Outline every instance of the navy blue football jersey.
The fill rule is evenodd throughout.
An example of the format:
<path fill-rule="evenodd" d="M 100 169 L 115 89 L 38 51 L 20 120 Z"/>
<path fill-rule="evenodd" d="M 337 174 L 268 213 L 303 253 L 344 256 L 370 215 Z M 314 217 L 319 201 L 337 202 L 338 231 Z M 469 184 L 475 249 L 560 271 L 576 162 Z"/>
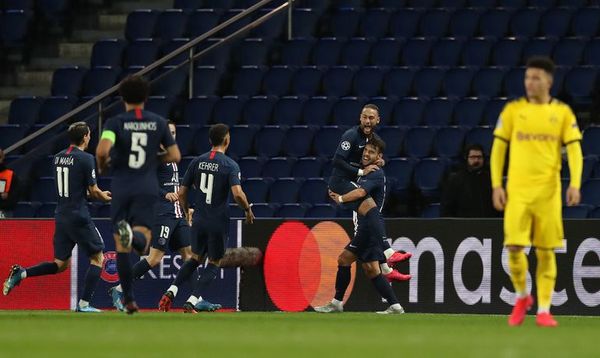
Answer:
<path fill-rule="evenodd" d="M 158 189 L 157 168 L 160 162 L 158 155 L 161 143 L 165 148 L 175 144 L 165 119 L 158 115 L 148 111 L 138 109 L 118 115 L 108 120 L 104 127 L 104 131 L 112 131 L 115 135 L 115 141 L 111 153 L 111 163 L 113 179 L 111 187 L 113 191 L 126 192 L 130 194 L 148 194 L 157 195 Z"/>
<path fill-rule="evenodd" d="M 212 151 L 204 154 L 194 159 L 191 163 L 184 177 L 182 185 L 194 190 L 196 190 L 196 202 L 194 214 L 194 223 L 197 219 L 201 224 L 226 230 L 229 224 L 229 197 L 232 186 L 241 185 L 241 174 L 238 164 L 233 160 L 221 152 Z"/>
<path fill-rule="evenodd" d="M 158 166 L 157 174 L 159 183 L 159 200 L 157 203 L 156 215 L 161 216 L 168 216 L 178 218 L 182 218 L 183 216 L 182 210 L 178 201 L 173 203 L 166 199 L 165 197 L 167 193 L 172 192 L 177 193 L 179 189 L 180 183 L 178 167 L 177 163 L 164 163 Z"/>
<path fill-rule="evenodd" d="M 62 151 L 55 155 L 53 160 L 54 168 L 54 174 L 56 186 L 57 199 L 56 216 L 71 216 L 89 218 L 89 212 L 87 206 L 87 199 L 88 187 L 96 184 L 95 167 L 94 157 L 90 154 L 81 150 L 75 146 L 70 146 L 69 148 Z"/>
<path fill-rule="evenodd" d="M 368 175 L 359 177 L 357 184 L 367 192 L 367 195 L 371 197 L 375 202 L 381 213 L 384 204 L 386 192 L 386 180 L 384 170 L 380 169 L 370 173 Z M 358 221 L 359 225 L 366 224 L 366 219 L 360 215 Z"/>
<path fill-rule="evenodd" d="M 344 178 L 352 181 L 356 181 L 358 171 L 361 167 L 361 160 L 364 148 L 368 142 L 368 138 L 364 134 L 359 125 L 349 129 L 343 134 L 336 150 L 334 158 L 337 157 L 342 159 L 353 167 L 356 171 L 349 172 L 335 165 L 332 171 L 332 176 Z M 377 136 L 377 133 L 372 135 Z"/>

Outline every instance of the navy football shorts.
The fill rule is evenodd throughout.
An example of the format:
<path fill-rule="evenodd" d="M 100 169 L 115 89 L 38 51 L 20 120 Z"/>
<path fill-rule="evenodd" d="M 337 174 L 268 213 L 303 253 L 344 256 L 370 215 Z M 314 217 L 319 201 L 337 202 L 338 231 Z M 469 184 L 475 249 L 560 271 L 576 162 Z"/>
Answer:
<path fill-rule="evenodd" d="M 53 240 L 54 248 L 54 258 L 65 261 L 71 257 L 73 248 L 77 245 L 81 248 L 88 257 L 92 256 L 104 250 L 104 243 L 100 234 L 91 219 L 83 219 L 71 220 L 58 218 L 55 222 L 55 231 Z"/>
<path fill-rule="evenodd" d="M 190 228 L 185 218 L 176 218 L 164 216 L 165 217 L 158 216 L 152 230 L 152 240 L 151 247 L 166 253 L 169 249 L 172 252 L 176 252 L 180 249 L 185 247 L 190 246 Z"/>

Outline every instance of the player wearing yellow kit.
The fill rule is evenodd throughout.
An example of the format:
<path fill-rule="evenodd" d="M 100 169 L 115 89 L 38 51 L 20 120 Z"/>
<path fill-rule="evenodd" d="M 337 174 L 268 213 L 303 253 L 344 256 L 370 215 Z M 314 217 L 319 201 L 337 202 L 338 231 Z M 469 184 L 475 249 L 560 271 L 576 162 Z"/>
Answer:
<path fill-rule="evenodd" d="M 551 301 L 556 279 L 556 261 L 554 249 L 563 247 L 562 205 L 560 175 L 562 146 L 566 146 L 571 180 L 566 195 L 567 206 L 579 204 L 583 158 L 580 144 L 581 136 L 575 116 L 569 106 L 551 97 L 550 92 L 553 80 L 554 64 L 549 58 L 538 57 L 528 60 L 525 76 L 526 97 L 509 102 L 502 111 L 494 133 L 495 138 L 491 158 L 491 169 L 494 207 L 499 210 L 504 210 L 504 244 L 508 250 L 510 274 L 517 298 L 508 324 L 512 326 L 521 325 L 534 300 L 526 287 L 526 278 L 528 263 L 524 248 L 530 246 L 536 247 L 537 265 L 536 275 L 538 308 L 536 323 L 540 326 L 557 326 L 556 322 L 550 313 Z M 506 152 L 510 147 L 508 174 L 506 190 L 501 186 Z"/>

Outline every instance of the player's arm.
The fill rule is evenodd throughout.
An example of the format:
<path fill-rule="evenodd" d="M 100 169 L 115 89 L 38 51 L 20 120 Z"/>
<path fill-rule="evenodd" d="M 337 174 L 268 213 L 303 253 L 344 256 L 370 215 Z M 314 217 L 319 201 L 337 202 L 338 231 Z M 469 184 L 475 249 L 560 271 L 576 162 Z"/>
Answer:
<path fill-rule="evenodd" d="M 111 200 L 111 192 L 109 191 L 103 191 L 96 185 L 98 184 L 93 184 L 95 185 L 88 186 L 88 190 L 90 198 L 104 202 L 110 202 Z"/>
<path fill-rule="evenodd" d="M 329 197 L 337 203 L 351 202 L 362 199 L 368 195 L 379 185 L 384 185 L 383 180 L 383 175 L 378 175 L 380 172 L 376 173 L 372 173 L 366 176 L 364 182 L 361 183 L 361 186 L 347 193 L 342 195 L 329 191 Z"/>
<path fill-rule="evenodd" d="M 159 153 L 159 157 L 163 163 L 180 162 L 181 158 L 181 154 L 176 142 L 172 135 L 165 121 L 162 133 L 161 142 L 162 147 L 166 148 L 164 152 Z"/>
<path fill-rule="evenodd" d="M 494 131 L 494 137 L 490 161 L 491 178 L 493 193 L 493 203 L 496 210 L 503 211 L 507 201 L 505 189 L 503 188 L 502 181 L 505 163 L 505 160 L 509 142 L 512 135 L 512 118 L 511 105 L 507 104 L 500 115 Z"/>
<path fill-rule="evenodd" d="M 108 169 L 110 162 L 110 151 L 115 141 L 116 136 L 114 132 L 109 130 L 104 130 L 100 141 L 97 147 L 96 152 L 96 157 L 98 168 L 99 174 L 104 174 Z"/>
<path fill-rule="evenodd" d="M 183 185 L 179 188 L 178 194 L 177 192 L 180 206 L 185 217 L 189 224 L 190 222 L 191 224 L 191 214 L 189 209 L 188 194 L 189 190 L 187 186 Z"/>
<path fill-rule="evenodd" d="M 566 202 L 568 206 L 579 205 L 581 197 L 580 191 L 583 166 L 583 156 L 580 142 L 582 138 L 575 116 L 569 107 L 567 111 L 566 118 L 563 123 L 562 134 L 562 140 L 566 147 L 568 164 L 570 173 L 570 183 L 566 195 Z"/>
<path fill-rule="evenodd" d="M 246 223 L 251 224 L 254 222 L 255 217 L 252 211 L 251 205 L 248 201 L 247 197 L 241 186 L 242 185 L 232 185 L 231 189 L 233 197 L 236 202 L 245 212 L 246 219 Z"/>

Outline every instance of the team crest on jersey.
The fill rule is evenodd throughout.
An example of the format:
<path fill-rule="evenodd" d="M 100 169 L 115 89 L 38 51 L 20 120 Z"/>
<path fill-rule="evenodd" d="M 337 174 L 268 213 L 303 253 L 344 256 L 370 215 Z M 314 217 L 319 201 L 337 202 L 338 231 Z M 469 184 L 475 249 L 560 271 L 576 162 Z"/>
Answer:
<path fill-rule="evenodd" d="M 341 143 L 341 147 L 344 151 L 348 151 L 349 150 L 351 146 L 349 142 L 347 141 L 345 141 Z"/>
<path fill-rule="evenodd" d="M 95 169 L 92 169 L 92 170 L 91 174 L 92 178 L 96 179 Z"/>
<path fill-rule="evenodd" d="M 108 251 L 104 253 L 104 259 L 101 277 L 103 280 L 109 283 L 115 283 L 119 281 L 119 278 L 117 270 L 117 255 L 115 251 Z"/>

